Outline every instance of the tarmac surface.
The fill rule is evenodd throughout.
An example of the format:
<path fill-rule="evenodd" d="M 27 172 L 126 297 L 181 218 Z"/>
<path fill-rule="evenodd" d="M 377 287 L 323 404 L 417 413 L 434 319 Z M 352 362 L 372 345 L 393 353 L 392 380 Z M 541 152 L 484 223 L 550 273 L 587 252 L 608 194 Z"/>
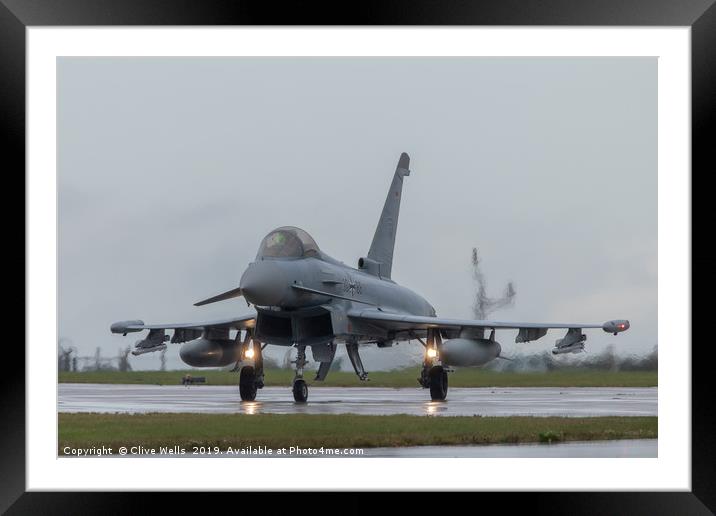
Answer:
<path fill-rule="evenodd" d="M 274 452 L 270 454 L 265 450 L 260 453 L 255 453 L 242 455 L 225 453 L 197 454 L 192 453 L 184 455 L 170 454 L 148 454 L 131 456 L 150 458 L 154 457 L 188 459 L 193 458 L 230 458 L 237 457 L 246 459 L 275 458 L 450 458 L 658 458 L 658 439 L 626 439 L 624 440 L 592 441 L 578 441 L 563 443 L 542 444 L 538 443 L 443 446 L 420 446 L 353 449 L 353 454 L 319 453 L 317 449 L 310 453 L 289 453 L 278 455 Z M 122 455 L 111 455 L 107 457 L 126 458 Z M 361 453 L 354 453 L 360 449 Z M 92 458 L 90 455 L 83 458 Z"/>
<path fill-rule="evenodd" d="M 348 454 L 292 453 L 278 455 L 265 452 L 255 454 L 239 455 L 223 453 L 181 455 L 159 454 L 164 458 L 229 458 L 233 457 L 250 458 L 260 458 L 264 457 L 279 458 L 299 457 L 304 458 L 658 458 L 658 439 L 628 439 L 626 440 L 594 441 L 579 441 L 563 443 L 542 444 L 534 443 L 477 445 L 447 446 L 423 446 L 383 448 L 362 448 L 362 454 Z M 139 455 L 143 457 L 155 457 L 158 455 Z"/>
<path fill-rule="evenodd" d="M 654 458 L 658 457 L 658 439 L 639 439 L 637 440 L 585 441 L 551 444 L 538 444 L 534 443 L 460 446 L 423 446 L 399 448 L 382 448 L 364 449 L 363 457 L 461 458 Z"/>
<path fill-rule="evenodd" d="M 369 387 L 351 388 L 313 387 L 309 389 L 308 403 L 295 403 L 289 387 L 266 387 L 258 392 L 257 401 L 241 403 L 237 386 L 211 386 L 205 385 L 179 386 L 98 384 L 78 384 L 60 383 L 58 387 L 58 412 L 144 413 L 153 412 L 312 414 L 337 414 L 348 413 L 368 415 L 402 414 L 444 416 L 515 416 L 519 415 L 583 417 L 592 416 L 657 416 L 657 388 L 630 388 L 620 387 L 598 388 L 571 387 L 563 388 L 450 388 L 446 402 L 430 402 L 429 391 L 419 388 L 389 388 Z"/>

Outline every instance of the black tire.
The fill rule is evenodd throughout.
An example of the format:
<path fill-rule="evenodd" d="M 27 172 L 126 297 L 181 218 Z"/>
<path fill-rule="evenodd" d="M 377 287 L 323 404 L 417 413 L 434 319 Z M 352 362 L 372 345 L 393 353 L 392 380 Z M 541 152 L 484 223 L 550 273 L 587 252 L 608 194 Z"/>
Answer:
<path fill-rule="evenodd" d="M 446 398 L 448 390 L 448 377 L 447 373 L 442 366 L 434 366 L 429 370 L 430 382 L 430 389 L 431 399 L 434 401 L 444 401 Z"/>
<path fill-rule="evenodd" d="M 254 401 L 257 393 L 257 387 L 255 379 L 255 372 L 254 368 L 250 366 L 242 367 L 240 374 L 239 387 L 240 396 L 243 401 Z"/>
<path fill-rule="evenodd" d="M 293 395 L 296 402 L 302 403 L 307 401 L 308 395 L 308 387 L 306 383 L 303 379 L 299 379 L 293 382 Z"/>

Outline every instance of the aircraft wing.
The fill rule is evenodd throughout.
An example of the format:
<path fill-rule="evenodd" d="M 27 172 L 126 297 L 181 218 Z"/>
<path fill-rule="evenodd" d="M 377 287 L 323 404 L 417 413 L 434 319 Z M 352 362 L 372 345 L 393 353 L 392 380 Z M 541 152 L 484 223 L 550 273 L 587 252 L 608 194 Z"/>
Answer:
<path fill-rule="evenodd" d="M 457 319 L 439 317 L 419 316 L 381 311 L 374 309 L 366 309 L 362 310 L 350 310 L 347 315 L 350 319 L 371 324 L 390 331 L 405 331 L 426 330 L 430 328 L 438 328 L 446 330 L 455 335 L 466 329 L 519 329 L 515 342 L 525 342 L 537 339 L 545 335 L 548 329 L 571 329 L 602 328 L 605 332 L 616 333 L 629 329 L 629 322 L 625 320 L 613 320 L 601 324 L 595 323 L 543 323 L 505 322 L 485 320 Z"/>
<path fill-rule="evenodd" d="M 174 330 L 171 339 L 171 343 L 179 343 L 197 339 L 204 335 L 208 338 L 228 339 L 230 329 L 245 329 L 255 327 L 256 314 L 249 314 L 235 318 L 193 323 L 146 324 L 140 320 L 121 321 L 111 325 L 111 333 L 127 335 L 125 334 L 149 329 L 148 337 L 136 343 L 136 349 L 132 353 L 136 355 L 156 351 L 160 351 L 166 348 L 165 342 L 170 339 L 166 334 L 166 330 Z"/>
<path fill-rule="evenodd" d="M 251 328 L 255 325 L 256 314 L 249 314 L 237 318 L 191 323 L 148 324 L 140 320 L 123 321 L 112 324 L 111 329 L 112 333 L 120 333 L 124 334 L 128 333 L 141 331 L 146 329 L 151 330 L 178 330 L 189 329 L 202 330 L 214 328 L 237 329 Z"/>

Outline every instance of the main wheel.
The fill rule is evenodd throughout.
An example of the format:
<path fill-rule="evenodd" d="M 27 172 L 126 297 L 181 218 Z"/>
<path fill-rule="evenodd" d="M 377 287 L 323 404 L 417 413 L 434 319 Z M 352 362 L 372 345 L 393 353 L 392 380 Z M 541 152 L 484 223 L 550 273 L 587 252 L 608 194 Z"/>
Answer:
<path fill-rule="evenodd" d="M 250 366 L 242 367 L 240 374 L 239 387 L 240 396 L 243 401 L 254 401 L 257 393 L 257 387 L 255 379 L 255 372 L 254 368 Z"/>
<path fill-rule="evenodd" d="M 430 389 L 431 399 L 435 401 L 442 401 L 446 399 L 448 388 L 448 377 L 447 373 L 442 366 L 434 366 L 429 370 L 430 384 Z"/>
<path fill-rule="evenodd" d="M 306 402 L 308 397 L 308 387 L 306 383 L 303 379 L 299 379 L 293 382 L 293 394 L 295 402 Z"/>

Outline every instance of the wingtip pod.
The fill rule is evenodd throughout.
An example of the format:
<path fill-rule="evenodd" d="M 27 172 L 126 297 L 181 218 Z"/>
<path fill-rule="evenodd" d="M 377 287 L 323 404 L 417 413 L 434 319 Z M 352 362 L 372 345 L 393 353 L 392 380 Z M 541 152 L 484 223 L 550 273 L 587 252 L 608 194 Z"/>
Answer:
<path fill-rule="evenodd" d="M 602 327 L 605 332 L 616 334 L 627 330 L 630 328 L 630 324 L 628 320 L 612 320 L 604 323 Z"/>

